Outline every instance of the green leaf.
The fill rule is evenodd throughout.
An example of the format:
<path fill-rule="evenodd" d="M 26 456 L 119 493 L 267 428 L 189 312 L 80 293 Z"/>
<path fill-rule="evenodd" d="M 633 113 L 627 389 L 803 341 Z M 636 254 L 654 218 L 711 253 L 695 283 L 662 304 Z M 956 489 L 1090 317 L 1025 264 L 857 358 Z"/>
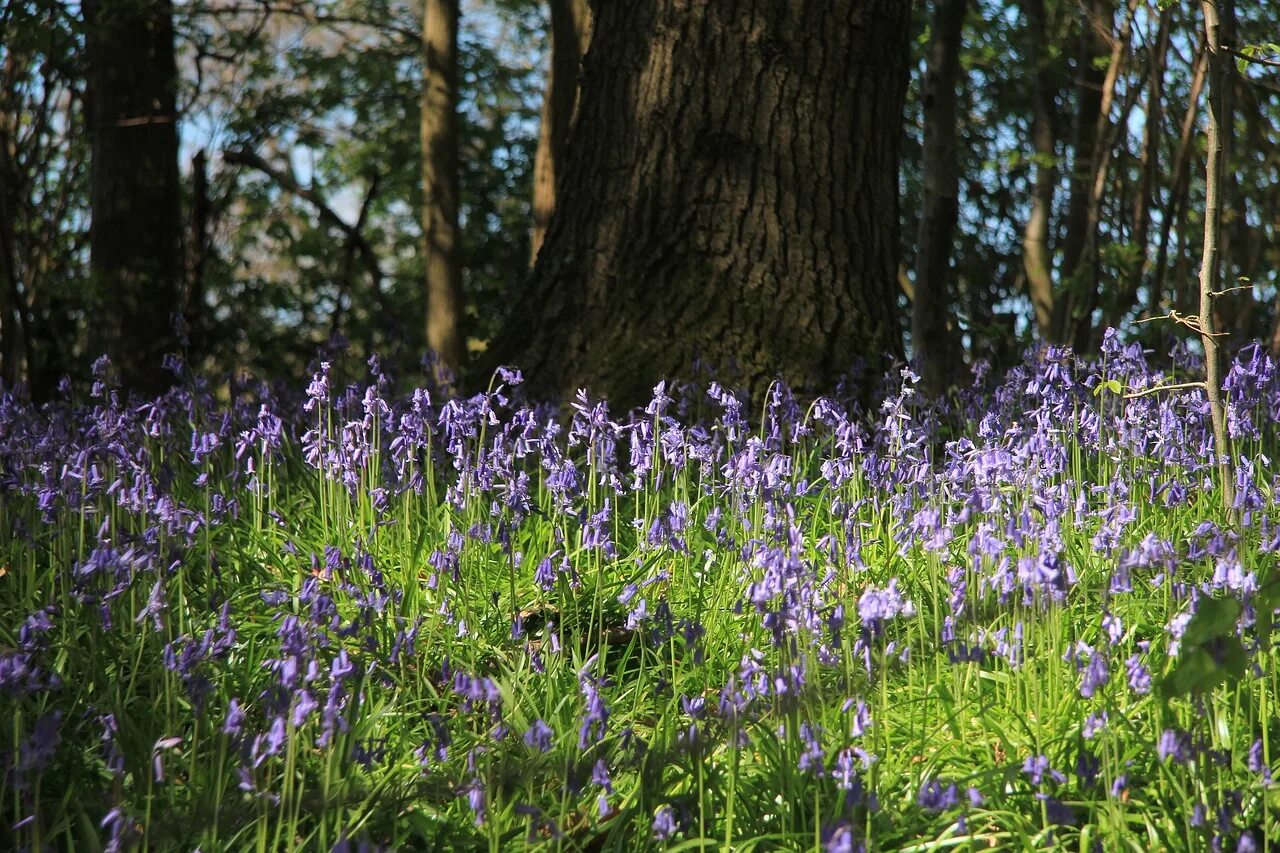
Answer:
<path fill-rule="evenodd" d="M 1172 671 L 1166 675 L 1161 685 L 1161 691 L 1168 698 L 1192 694 L 1205 694 L 1229 679 L 1241 679 L 1248 665 L 1248 656 L 1239 638 L 1233 635 L 1213 638 L 1209 644 L 1188 648 L 1184 645 L 1181 657 Z"/>
<path fill-rule="evenodd" d="M 1173 670 L 1165 676 L 1161 684 L 1161 691 L 1166 698 L 1172 698 L 1185 696 L 1193 692 L 1207 692 L 1226 678 L 1226 673 L 1218 667 L 1212 656 L 1201 647 L 1189 651 L 1185 650 Z"/>
<path fill-rule="evenodd" d="M 1189 623 L 1181 641 L 1183 648 L 1198 647 L 1214 639 L 1234 637 L 1236 623 L 1243 609 L 1240 601 L 1233 598 L 1207 598 L 1202 601 Z"/>
<path fill-rule="evenodd" d="M 1094 390 L 1094 396 L 1100 396 L 1105 392 L 1109 392 L 1117 395 L 1123 393 L 1123 386 L 1117 379 L 1111 379 L 1099 384 Z"/>

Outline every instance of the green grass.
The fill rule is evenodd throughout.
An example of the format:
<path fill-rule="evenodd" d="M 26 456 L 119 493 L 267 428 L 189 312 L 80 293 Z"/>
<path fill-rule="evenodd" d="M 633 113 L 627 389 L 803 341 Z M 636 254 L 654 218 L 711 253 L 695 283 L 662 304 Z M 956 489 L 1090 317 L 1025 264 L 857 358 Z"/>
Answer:
<path fill-rule="evenodd" d="M 770 487 L 730 482 L 721 466 L 750 445 L 718 428 L 723 454 L 714 464 L 659 462 L 619 494 L 600 482 L 583 446 L 561 447 L 589 477 L 569 512 L 556 503 L 537 453 L 509 468 L 500 458 L 493 489 L 466 485 L 465 500 L 445 500 L 458 474 L 435 444 L 416 461 L 426 480 L 376 509 L 372 489 L 388 484 L 391 436 L 371 428 L 360 437 L 367 454 L 348 483 L 304 463 L 301 442 L 287 439 L 277 455 L 252 448 L 259 488 L 235 477 L 234 434 L 197 467 L 185 459 L 192 432 L 218 420 L 188 413 L 173 439 L 144 438 L 126 415 L 125 446 L 146 449 L 129 460 L 82 436 L 103 482 L 150 483 L 169 465 L 176 504 L 213 517 L 218 494 L 240 507 L 188 533 L 157 523 L 156 511 L 134 512 L 123 492 L 88 483 L 84 507 L 64 495 L 47 518 L 36 506 L 40 453 L 9 453 L 9 473 L 32 488 L 0 491 L 0 654 L 17 655 L 27 615 L 52 605 L 51 626 L 29 658 L 60 681 L 56 687 L 0 692 L 0 737 L 8 771 L 0 787 L 0 842 L 12 847 L 102 850 L 113 837 L 106 812 L 121 809 L 124 843 L 155 849 L 245 850 L 326 849 L 347 838 L 403 849 L 819 849 L 838 827 L 873 850 L 1192 850 L 1280 836 L 1278 789 L 1250 764 L 1250 748 L 1274 771 L 1277 683 L 1269 620 L 1208 614 L 1203 601 L 1245 599 L 1265 618 L 1275 566 L 1259 518 L 1232 525 L 1214 488 L 1192 488 L 1187 502 L 1169 507 L 1151 496 L 1149 475 L 1168 463 L 1065 434 L 1065 468 L 1040 478 L 1015 465 L 983 491 L 994 504 L 955 520 L 972 485 L 948 481 L 941 463 L 879 485 L 859 466 L 839 485 L 822 478 L 821 463 L 838 455 L 829 428 L 759 455 L 779 476 Z M 284 616 L 303 624 L 298 678 L 320 706 L 254 767 L 253 738 L 267 734 Z M 990 585 L 1001 559 L 1036 558 L 1051 540 L 1075 579 L 1002 596 Z M 1202 521 L 1218 523 L 1261 592 L 1208 589 L 1220 556 L 1188 556 Z M 1131 592 L 1110 592 L 1121 554 L 1151 533 L 1174 544 L 1177 571 L 1156 585 L 1154 569 L 1134 569 Z M 785 565 L 794 623 L 772 632 L 745 593 L 765 576 L 765 554 Z M 912 608 L 865 636 L 858 599 L 895 581 Z M 1191 672 L 1192 647 L 1171 658 L 1169 623 L 1192 610 L 1191 589 L 1205 584 L 1193 633 L 1210 664 Z M 318 746 L 332 665 L 343 650 L 356 669 L 342 691 L 342 726 Z M 194 667 L 203 695 L 166 664 L 166 646 L 197 645 L 207 630 L 225 643 Z M 77 578 L 78 566 L 105 541 L 145 556 L 113 577 Z M 1132 514 L 1109 549 L 1094 543 L 1112 483 L 1124 483 Z M 649 544 L 647 532 L 677 501 L 689 507 L 684 545 Z M 1106 658 L 1110 679 L 1086 699 L 1080 662 L 1069 659 L 1082 642 Z M 744 659 L 771 687 L 738 711 L 721 710 L 722 693 L 741 688 Z M 60 713 L 60 739 L 48 760 L 24 763 L 38 720 Z M 965 586 L 954 633 L 984 655 L 956 661 L 942 638 L 958 582 Z M 492 679 L 501 701 L 469 705 L 454 689 L 455 673 Z M 519 470 L 531 476 L 529 511 L 490 510 Z M 584 544 L 584 522 L 607 503 L 614 556 Z M 934 779 L 957 786 L 958 803 L 937 811 L 921 805 L 921 787 Z M 1158 753 L 1164 731 L 1187 732 L 1196 748 L 1183 764 Z M 465 441 L 467 463 L 511 436 L 488 424 Z M 911 521 L 930 508 L 951 519 L 951 533 L 932 543 Z M 549 591 L 534 583 L 536 566 L 555 551 L 569 563 Z M 609 716 L 579 743 L 589 692 L 601 695 Z M 1125 661 L 1135 655 L 1153 676 L 1143 694 L 1126 684 Z M 916 466 L 932 450 L 907 436 L 893 465 Z M 536 719 L 554 732 L 545 754 L 521 739 Z M 1033 783 L 1023 764 L 1040 755 L 1062 776 Z M 992 555 L 969 554 L 981 526 L 1005 543 Z M 233 697 L 247 710 L 242 735 L 223 731 Z M 677 829 L 666 841 L 654 838 L 655 817 L 670 807 Z M 329 546 L 343 555 L 338 574 L 312 570 Z M 343 418 L 326 409 L 315 423 L 338 440 Z M 995 652 L 1018 629 L 1024 638 L 1013 662 Z M 332 614 L 311 622 L 317 594 L 332 598 Z M 855 749 L 850 777 L 838 777 L 840 750 Z M 158 580 L 165 604 L 139 619 Z M 627 616 L 643 598 L 649 616 L 629 629 Z M 837 644 L 828 622 L 839 605 L 845 613 Z M 109 745 L 101 719 L 109 713 L 119 726 Z M 466 793 L 484 789 L 483 821 Z M 1104 713 L 1107 723 L 1086 737 L 1086 720 Z M 609 770 L 608 789 L 592 777 L 598 761 Z M 1170 474 L 1198 486 L 1204 471 Z M 234 639 L 218 627 L 226 603 Z M 854 734 L 860 702 L 871 722 Z M 1122 625 L 1113 641 L 1104 615 Z M 623 604 L 624 589 L 649 581 Z"/>

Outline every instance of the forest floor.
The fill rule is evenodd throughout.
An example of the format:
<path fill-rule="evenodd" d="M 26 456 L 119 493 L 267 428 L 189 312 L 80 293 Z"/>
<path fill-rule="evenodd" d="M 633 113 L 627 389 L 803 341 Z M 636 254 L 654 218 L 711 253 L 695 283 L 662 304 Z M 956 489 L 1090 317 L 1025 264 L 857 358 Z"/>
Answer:
<path fill-rule="evenodd" d="M 723 388 L 658 388 L 648 409 L 624 417 L 584 398 L 561 410 L 520 406 L 517 374 L 501 373 L 492 392 L 462 401 L 394 390 L 385 376 L 342 387 L 326 364 L 294 399 L 246 386 L 220 401 L 193 381 L 144 406 L 103 385 L 42 409 L 5 395 L 0 417 L 0 847 L 78 849 L 504 849 L 967 850 L 1010 849 L 1255 850 L 1279 834 L 1277 653 L 1273 646 L 1280 520 L 1273 519 L 1280 379 L 1266 356 L 1247 350 L 1227 376 L 1235 505 L 1226 508 L 1201 391 L 1124 396 L 1197 370 L 1185 351 L 1160 368 L 1111 340 L 1096 363 L 1041 349 L 1004 377 L 983 376 L 938 405 L 920 400 L 906 371 L 877 411 L 860 416 L 835 399 L 801 405 L 782 388 L 750 412 Z"/>

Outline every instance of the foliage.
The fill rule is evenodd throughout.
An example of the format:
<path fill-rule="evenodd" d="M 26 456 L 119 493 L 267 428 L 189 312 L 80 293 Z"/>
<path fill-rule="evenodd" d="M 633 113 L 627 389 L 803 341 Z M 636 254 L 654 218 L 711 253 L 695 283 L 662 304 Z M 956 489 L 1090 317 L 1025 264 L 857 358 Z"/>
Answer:
<path fill-rule="evenodd" d="M 230 166 L 220 171 L 216 206 L 221 212 L 216 254 L 222 259 L 208 289 L 208 364 L 221 370 L 234 366 L 300 377 L 314 348 L 339 335 L 367 354 L 376 348 L 395 363 L 411 367 L 424 349 L 423 269 L 420 256 L 421 177 L 418 112 L 422 72 L 417 5 L 391 0 L 356 1 L 259 7 L 212 4 L 192 7 L 184 36 L 193 65 L 223 63 L 225 77 L 188 77 L 199 116 L 189 146 L 219 150 L 254 149 L 318 195 L 350 224 L 367 203 L 362 232 L 379 260 L 383 277 L 379 293 L 346 237 L 320 215 L 316 206 L 259 172 Z M 466 258 L 464 286 L 469 311 L 465 332 L 481 341 L 491 334 L 505 301 L 527 263 L 530 185 L 540 90 L 541 17 L 532 1 L 469 5 L 462 19 L 460 86 L 463 239 Z"/>
<path fill-rule="evenodd" d="M 11 382 L 21 377 L 49 388 L 83 356 L 84 334 L 78 320 L 85 307 L 84 288 L 87 249 L 88 153 L 84 132 L 82 71 L 79 53 L 80 23 L 62 2 L 37 0 L 0 6 L 0 371 Z"/>

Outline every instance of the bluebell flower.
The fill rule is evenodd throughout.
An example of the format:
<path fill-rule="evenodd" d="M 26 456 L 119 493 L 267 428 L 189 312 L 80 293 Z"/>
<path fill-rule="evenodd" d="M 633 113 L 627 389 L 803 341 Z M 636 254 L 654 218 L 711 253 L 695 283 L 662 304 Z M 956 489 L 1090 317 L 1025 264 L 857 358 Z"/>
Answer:
<path fill-rule="evenodd" d="M 959 793 L 956 785 L 940 779 L 928 779 L 921 787 L 917 797 L 918 804 L 923 808 L 929 811 L 946 811 L 959 805 Z"/>
<path fill-rule="evenodd" d="M 661 806 L 656 813 L 652 825 L 654 838 L 661 841 L 669 840 L 678 830 L 673 809 L 669 806 Z"/>
<path fill-rule="evenodd" d="M 526 745 L 542 753 L 547 753 L 551 750 L 554 732 L 549 725 L 538 718 L 523 735 L 523 740 Z"/>

